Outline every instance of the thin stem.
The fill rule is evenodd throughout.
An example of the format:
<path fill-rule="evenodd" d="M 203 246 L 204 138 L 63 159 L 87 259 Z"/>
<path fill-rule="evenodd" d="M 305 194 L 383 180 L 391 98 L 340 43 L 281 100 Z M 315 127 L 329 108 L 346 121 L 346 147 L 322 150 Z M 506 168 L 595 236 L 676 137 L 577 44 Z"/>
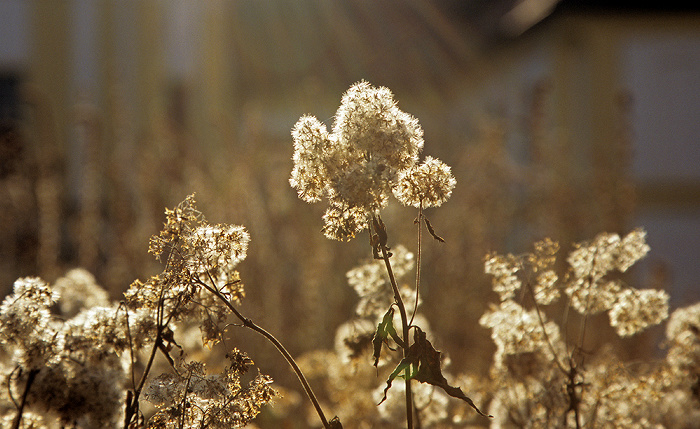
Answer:
<path fill-rule="evenodd" d="M 13 422 L 12 429 L 19 429 L 22 418 L 24 407 L 32 384 L 35 378 L 39 371 L 38 369 L 33 369 L 29 371 L 27 381 L 25 387 L 18 410 L 17 409 L 17 414 Z"/>
<path fill-rule="evenodd" d="M 286 360 L 298 378 L 315 409 L 325 429 L 331 428 L 315 395 L 311 387 L 301 369 L 291 355 L 282 344 L 279 340 L 270 333 L 261 327 L 257 325 L 250 319 L 245 317 L 234 307 L 232 303 L 217 290 L 204 282 L 199 281 L 197 283 L 213 294 L 228 307 L 229 310 L 242 322 L 244 326 L 260 334 L 273 344 Z"/>
<path fill-rule="evenodd" d="M 143 374 L 138 385 L 134 390 L 133 396 L 127 399 L 127 404 L 125 416 L 125 423 L 124 428 L 127 429 L 134 415 L 138 408 L 138 402 L 140 394 L 145 384 L 149 372 L 151 368 L 161 340 L 161 330 L 159 326 L 156 333 L 156 338 Z"/>
<path fill-rule="evenodd" d="M 119 302 L 119 308 L 123 308 L 125 315 L 125 321 L 127 337 L 129 343 L 129 347 L 131 368 L 131 378 L 132 388 L 136 388 L 135 375 L 135 362 L 133 346 L 133 342 L 130 330 L 129 317 L 129 312 L 127 307 L 124 301 Z"/>
<path fill-rule="evenodd" d="M 585 313 L 582 319 L 579 331 L 578 350 L 583 350 L 585 338 L 586 333 L 587 321 L 589 314 L 589 310 L 591 303 L 592 295 L 591 290 L 594 285 L 594 279 L 592 274 L 596 267 L 596 259 L 600 250 L 596 247 L 593 256 L 593 260 L 591 268 L 587 276 L 588 283 L 586 288 L 587 292 L 586 301 Z M 575 351 L 576 350 L 572 350 L 571 358 L 573 359 Z"/>
<path fill-rule="evenodd" d="M 551 353 L 553 354 L 554 360 L 557 366 L 564 374 L 568 373 L 560 361 L 555 349 L 547 332 L 545 324 L 540 310 L 539 305 L 536 300 L 533 288 L 530 282 L 528 280 L 527 284 L 527 288 L 531 295 L 539 322 L 547 344 L 549 348 Z"/>
<path fill-rule="evenodd" d="M 157 309 L 156 322 L 156 335 L 150 355 L 147 363 L 138 385 L 138 386 L 134 388 L 133 395 L 127 395 L 127 402 L 125 412 L 124 429 L 128 428 L 134 415 L 138 409 L 138 402 L 141 392 L 144 387 L 145 383 L 154 361 L 157 351 L 160 347 L 162 340 L 163 328 L 164 326 L 163 319 L 165 286 L 160 291 L 159 301 Z"/>
<path fill-rule="evenodd" d="M 381 252 L 381 256 L 384 261 L 393 291 L 396 303 L 399 310 L 402 323 L 403 357 L 407 357 L 409 349 L 409 326 L 405 306 L 400 294 L 390 261 L 388 249 L 385 240 L 380 240 L 377 244 Z M 411 386 L 410 371 L 410 367 L 404 371 L 406 395 L 406 407 L 407 429 L 413 429 L 413 402 Z M 373 223 L 375 227 L 384 228 L 383 223 L 373 215 Z M 376 231 L 378 235 L 382 235 L 386 238 L 386 230 L 381 231 Z"/>
<path fill-rule="evenodd" d="M 421 273 L 421 265 L 422 243 L 422 230 L 423 208 L 421 203 L 419 207 L 419 212 L 417 222 L 417 248 L 416 271 L 416 286 L 415 301 L 413 311 L 408 326 L 412 326 L 417 310 L 418 305 L 419 301 L 419 293 Z"/>

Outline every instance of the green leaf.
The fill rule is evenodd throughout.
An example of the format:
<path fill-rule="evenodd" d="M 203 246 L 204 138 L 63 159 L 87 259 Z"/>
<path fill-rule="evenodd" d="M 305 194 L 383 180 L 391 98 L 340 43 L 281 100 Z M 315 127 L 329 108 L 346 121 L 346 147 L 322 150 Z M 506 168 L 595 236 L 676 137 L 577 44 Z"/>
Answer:
<path fill-rule="evenodd" d="M 391 374 L 387 380 L 387 385 L 384 390 L 384 394 L 383 398 L 377 405 L 381 404 L 386 400 L 386 396 L 387 392 L 391 386 L 394 379 L 407 369 L 410 369 L 410 365 L 417 363 L 410 359 L 410 356 L 405 356 L 399 363 Z M 412 379 L 415 375 L 415 371 L 410 373 L 408 379 Z"/>
<path fill-rule="evenodd" d="M 399 337 L 395 329 L 393 323 L 394 309 L 392 305 L 383 317 L 382 321 L 379 324 L 372 340 L 373 348 L 374 364 L 375 368 L 378 364 L 378 361 L 380 357 L 382 344 L 388 342 L 388 338 L 391 337 L 398 344 L 402 346 L 403 342 Z"/>

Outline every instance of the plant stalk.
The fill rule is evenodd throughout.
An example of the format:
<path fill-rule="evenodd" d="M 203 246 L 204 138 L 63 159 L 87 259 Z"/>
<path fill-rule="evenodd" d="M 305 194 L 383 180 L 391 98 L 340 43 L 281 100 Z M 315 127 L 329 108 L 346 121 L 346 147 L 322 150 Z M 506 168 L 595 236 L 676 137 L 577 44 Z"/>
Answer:
<path fill-rule="evenodd" d="M 325 429 L 330 429 L 331 427 L 323 412 L 319 402 L 316 397 L 311 387 L 301 369 L 291 355 L 282 344 L 279 340 L 266 330 L 256 324 L 250 319 L 245 317 L 234 307 L 232 303 L 217 290 L 203 282 L 198 283 L 205 288 L 223 302 L 236 317 L 242 322 L 244 326 L 260 334 L 273 344 L 286 360 L 298 378 L 307 395 L 312 403 Z"/>
<path fill-rule="evenodd" d="M 27 380 L 20 404 L 15 418 L 12 425 L 12 429 L 19 429 L 22 418 L 24 407 L 31 387 L 35 378 L 39 371 L 38 369 L 33 369 L 29 371 Z"/>
<path fill-rule="evenodd" d="M 398 307 L 402 323 L 403 343 L 404 341 L 403 352 L 404 359 L 408 355 L 409 345 L 409 333 L 410 327 L 408 323 L 406 310 L 398 288 L 390 261 L 386 243 L 379 242 L 382 258 L 385 263 L 395 298 L 396 303 Z M 406 407 L 407 429 L 413 429 L 413 405 L 410 374 L 410 367 L 404 371 L 406 395 Z"/>

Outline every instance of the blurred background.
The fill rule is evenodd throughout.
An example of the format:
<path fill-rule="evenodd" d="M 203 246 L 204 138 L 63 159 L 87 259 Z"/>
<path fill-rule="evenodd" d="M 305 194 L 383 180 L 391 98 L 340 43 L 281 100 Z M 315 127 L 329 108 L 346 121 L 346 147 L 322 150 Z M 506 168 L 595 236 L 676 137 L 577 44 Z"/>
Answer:
<path fill-rule="evenodd" d="M 164 207 L 173 207 L 193 192 L 208 221 L 246 225 L 253 237 L 248 258 L 240 268 L 248 290 L 243 312 L 280 337 L 295 355 L 314 349 L 332 347 L 336 327 L 352 317 L 356 296 L 346 283 L 345 272 L 371 255 L 365 235 L 347 243 L 331 242 L 321 235 L 323 204 L 305 205 L 288 184 L 292 153 L 291 128 L 302 114 L 313 114 L 330 126 L 342 93 L 360 79 L 392 88 L 401 109 L 419 118 L 425 132 L 425 154 L 439 157 L 452 167 L 458 183 L 450 202 L 426 214 L 446 244 L 426 243 L 423 256 L 423 312 L 458 370 L 485 372 L 494 351 L 488 333 L 476 321 L 496 298 L 482 269 L 486 252 L 529 252 L 532 242 L 548 236 L 562 244 L 561 263 L 573 243 L 606 231 L 624 234 L 636 227 L 646 228 L 652 253 L 628 275 L 631 286 L 667 289 L 673 309 L 700 300 L 700 29 L 699 9 L 668 0 L 643 8 L 626 1 L 486 0 L 404 0 L 400 1 L 248 0 L 230 1 L 0 0 L 0 291 L 5 295 L 19 276 L 39 275 L 52 282 L 73 266 L 87 268 L 116 300 L 135 278 L 145 279 L 163 269 L 147 254 L 148 238 L 162 227 Z M 626 357 L 653 356 L 659 331 L 617 341 L 604 316 L 590 348 L 612 340 Z M 415 249 L 414 212 L 393 202 L 384 214 L 392 243 Z M 282 383 L 296 384 L 275 351 L 249 334 L 244 347 L 259 364 L 271 358 L 281 369 L 263 368 Z"/>

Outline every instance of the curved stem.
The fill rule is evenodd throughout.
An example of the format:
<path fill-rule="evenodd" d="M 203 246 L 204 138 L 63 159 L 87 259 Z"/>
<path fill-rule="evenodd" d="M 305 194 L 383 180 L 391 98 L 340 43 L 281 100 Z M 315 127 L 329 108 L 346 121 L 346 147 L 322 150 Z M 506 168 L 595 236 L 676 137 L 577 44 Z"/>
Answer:
<path fill-rule="evenodd" d="M 325 429 L 331 428 L 315 395 L 311 387 L 301 369 L 291 355 L 282 344 L 279 340 L 266 330 L 256 324 L 250 319 L 243 316 L 233 305 L 228 299 L 221 294 L 218 290 L 203 282 L 200 281 L 197 283 L 213 294 L 226 305 L 229 310 L 242 322 L 244 326 L 260 334 L 273 344 L 286 360 L 298 378 L 307 395 L 311 401 Z"/>

